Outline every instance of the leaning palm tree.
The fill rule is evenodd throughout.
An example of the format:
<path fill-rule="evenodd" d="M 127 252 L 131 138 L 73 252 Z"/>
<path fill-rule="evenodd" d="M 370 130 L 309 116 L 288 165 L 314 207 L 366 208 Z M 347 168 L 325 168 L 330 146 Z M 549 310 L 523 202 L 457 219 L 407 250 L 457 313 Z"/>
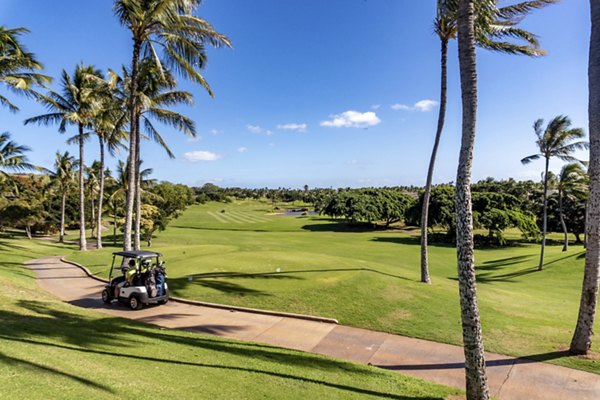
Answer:
<path fill-rule="evenodd" d="M 584 131 L 579 128 L 570 129 L 571 123 L 570 119 L 565 116 L 557 116 L 549 122 L 545 129 L 542 128 L 543 123 L 543 119 L 536 120 L 533 126 L 537 139 L 536 143 L 540 152 L 521 159 L 522 164 L 527 164 L 537 159 L 544 158 L 545 162 L 545 166 L 543 178 L 544 183 L 543 196 L 543 201 L 542 238 L 540 259 L 538 269 L 540 272 L 543 268 L 545 247 L 547 230 L 547 207 L 548 175 L 549 163 L 552 158 L 558 158 L 564 161 L 570 162 L 579 161 L 572 155 L 574 151 L 588 148 L 588 143 L 584 141 L 580 141 L 585 135 Z"/>
<path fill-rule="evenodd" d="M 139 135 L 135 122 L 137 119 L 136 112 L 139 99 L 138 78 L 140 57 L 151 57 L 159 69 L 163 71 L 163 64 L 204 87 L 212 97 L 212 92 L 209 85 L 199 71 L 205 66 L 207 59 L 205 50 L 207 44 L 217 47 L 231 46 L 229 39 L 216 31 L 208 22 L 193 15 L 202 0 L 115 0 L 113 10 L 120 22 L 132 32 L 133 45 L 131 69 L 132 84 L 129 89 L 130 134 L 129 157 L 131 170 L 129 176 L 131 189 L 135 187 L 135 173 Z M 125 250 L 131 250 L 131 232 L 135 193 L 130 189 L 127 196 L 123 246 Z M 162 48 L 162 60 L 158 54 L 158 48 Z"/>
<path fill-rule="evenodd" d="M 590 155 L 588 172 L 590 181 L 589 190 L 589 209 L 586 227 L 587 239 L 587 245 L 585 261 L 585 267 L 579 311 L 576 326 L 570 346 L 570 352 L 574 354 L 587 354 L 591 348 L 594 323 L 597 305 L 600 275 L 600 1 L 590 0 L 591 14 L 591 32 L 588 71 L 589 104 L 588 108 L 590 146 Z"/>
<path fill-rule="evenodd" d="M 60 225 L 59 242 L 64 244 L 65 228 L 65 210 L 67 194 L 75 177 L 75 172 L 78 168 L 77 164 L 77 160 L 66 151 L 62 154 L 58 151 L 55 156 L 55 170 L 50 173 L 51 179 L 58 187 L 61 193 L 61 214 Z"/>
<path fill-rule="evenodd" d="M 537 0 L 521 2 L 517 4 L 501 7 L 497 7 L 498 0 L 492 0 L 493 7 L 488 8 L 492 15 L 482 12 L 475 25 L 477 45 L 489 50 L 511 54 L 531 56 L 541 56 L 545 52 L 539 48 L 539 43 L 536 36 L 515 26 L 530 12 L 556 2 L 559 0 Z M 433 176 L 438 149 L 444 125 L 447 101 L 447 52 L 449 41 L 455 39 L 457 34 L 457 24 L 458 4 L 457 0 L 437 0 L 437 13 L 434 25 L 435 32 L 440 39 L 441 47 L 441 79 L 440 104 L 437 127 L 426 180 L 421 217 L 421 282 L 430 283 L 427 242 L 428 242 L 428 212 Z M 487 10 L 482 6 L 482 11 Z"/>
<path fill-rule="evenodd" d="M 51 77 L 35 72 L 43 69 L 42 64 L 38 61 L 33 53 L 29 52 L 20 42 L 20 36 L 30 31 L 25 28 L 16 28 L 10 29 L 4 26 L 0 26 L 0 83 L 11 91 L 28 96 L 35 96 L 37 93 L 34 88 L 51 82 Z M 14 112 L 18 111 L 18 107 L 7 98 L 0 93 L 0 105 L 8 107 L 10 111 Z"/>
<path fill-rule="evenodd" d="M 588 181 L 586 174 L 580 163 L 570 163 L 563 166 L 555 184 L 558 191 L 558 204 L 559 218 L 564 235 L 563 252 L 568 250 L 568 230 L 564 216 L 563 201 L 565 199 L 576 202 L 586 195 Z"/>
<path fill-rule="evenodd" d="M 84 151 L 85 129 L 90 126 L 92 117 L 96 111 L 99 103 L 95 90 L 96 86 L 89 76 L 94 75 L 101 77 L 101 72 L 92 66 L 77 65 L 72 78 L 65 70 L 62 71 L 61 92 L 50 91 L 47 95 L 39 96 L 39 100 L 45 105 L 49 113 L 26 119 L 24 124 L 35 123 L 43 125 L 59 124 L 59 133 L 64 133 L 68 125 L 75 125 L 78 130 L 79 158 L 80 230 L 80 250 L 84 252 L 87 248 L 85 233 L 85 217 L 84 164 Z"/>
<path fill-rule="evenodd" d="M 477 93 L 476 43 L 475 26 L 475 0 L 460 0 L 457 20 L 460 75 L 462 104 L 462 138 L 456 182 L 456 239 L 458 262 L 458 274 L 466 379 L 466 395 L 468 400 L 487 400 L 489 396 L 486 373 L 482 332 L 478 306 L 475 273 L 473 230 L 473 217 L 471 197 L 471 180 L 474 145 L 476 130 Z M 478 15 L 482 13 L 487 14 L 489 10 L 485 9 L 485 1 L 478 1 Z"/>
<path fill-rule="evenodd" d="M 37 170 L 38 168 L 31 164 L 26 157 L 25 153 L 31 150 L 26 146 L 17 144 L 12 140 L 8 132 L 0 133 L 0 174 L 7 176 L 7 172 L 19 172 Z"/>

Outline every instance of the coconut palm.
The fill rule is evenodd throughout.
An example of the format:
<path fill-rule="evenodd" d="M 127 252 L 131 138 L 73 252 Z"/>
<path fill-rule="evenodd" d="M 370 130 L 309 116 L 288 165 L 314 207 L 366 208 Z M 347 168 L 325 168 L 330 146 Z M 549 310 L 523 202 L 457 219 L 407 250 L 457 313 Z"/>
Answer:
<path fill-rule="evenodd" d="M 594 0 L 590 0 L 591 12 L 591 32 L 588 71 L 588 79 L 589 97 L 588 110 L 590 143 L 589 176 L 590 183 L 589 188 L 588 216 L 586 225 L 587 243 L 583 284 L 577 323 L 570 346 L 570 352 L 574 354 L 587 354 L 591 347 L 598 296 L 598 288 L 600 276 L 600 128 L 600 3 Z"/>
<path fill-rule="evenodd" d="M 31 164 L 28 160 L 25 153 L 31 150 L 26 146 L 18 144 L 12 140 L 11 141 L 10 133 L 6 132 L 0 134 L 0 174 L 6 176 L 8 171 L 15 172 L 19 172 L 39 169 Z"/>
<path fill-rule="evenodd" d="M 102 76 L 101 72 L 92 66 L 85 66 L 81 64 L 76 66 L 74 73 L 72 77 L 64 70 L 62 71 L 61 88 L 60 92 L 50 91 L 47 95 L 39 96 L 39 100 L 43 103 L 50 112 L 25 120 L 25 124 L 34 123 L 44 125 L 59 124 L 59 133 L 64 133 L 68 125 L 75 125 L 78 130 L 79 158 L 80 230 L 80 250 L 85 251 L 87 247 L 85 232 L 85 217 L 84 164 L 84 151 L 85 129 L 90 127 L 92 117 L 95 113 L 99 103 L 95 90 L 97 87 L 89 76 L 94 75 L 98 77 Z"/>
<path fill-rule="evenodd" d="M 586 194 L 588 182 L 587 181 L 587 176 L 580 163 L 571 163 L 564 165 L 556 180 L 556 188 L 558 191 L 558 202 L 559 218 L 564 235 L 563 252 L 568 250 L 568 230 L 564 216 L 563 201 L 565 199 L 576 202 Z"/>
<path fill-rule="evenodd" d="M 52 81 L 50 77 L 36 72 L 43 69 L 42 64 L 38 61 L 33 53 L 29 52 L 20 42 L 20 36 L 30 31 L 24 27 L 10 29 L 4 26 L 0 26 L 0 82 L 11 91 L 28 96 L 36 94 L 34 87 L 43 85 Z M 0 93 L 0 105 L 6 106 L 12 112 L 18 111 L 18 107 L 7 98 Z"/>
<path fill-rule="evenodd" d="M 566 116 L 561 116 L 556 117 L 550 121 L 545 129 L 542 128 L 543 123 L 543 119 L 536 120 L 533 126 L 537 138 L 536 143 L 540 152 L 526 157 L 521 160 L 522 164 L 527 164 L 537 159 L 544 158 L 545 162 L 545 166 L 543 178 L 544 183 L 543 200 L 542 239 L 540 259 L 538 270 L 541 271 L 543 266 L 547 229 L 547 208 L 548 176 L 549 163 L 552 158 L 558 158 L 564 161 L 573 162 L 578 160 L 572 156 L 574 151 L 588 148 L 588 143 L 584 141 L 580 141 L 585 135 L 582 129 L 578 128 L 570 129 L 571 123 L 570 119 Z"/>
<path fill-rule="evenodd" d="M 176 90 L 176 82 L 170 71 L 166 70 L 159 71 L 152 59 L 145 59 L 140 62 L 137 86 L 140 100 L 137 104 L 135 127 L 138 132 L 143 131 L 146 137 L 151 139 L 164 149 L 170 158 L 174 158 L 174 155 L 153 122 L 153 120 L 172 127 L 192 137 L 196 136 L 195 123 L 189 118 L 179 113 L 169 110 L 168 107 L 184 104 L 190 105 L 194 103 L 192 94 L 186 91 Z M 111 86 L 116 95 L 125 106 L 131 82 L 131 72 L 123 68 L 121 77 L 113 71 L 109 71 Z M 140 212 L 141 203 L 139 167 L 141 153 L 139 149 L 141 141 L 136 141 L 138 148 L 136 152 L 137 159 L 135 193 L 135 216 L 134 248 L 140 250 Z"/>
<path fill-rule="evenodd" d="M 92 126 L 98 139 L 100 153 L 99 170 L 103 172 L 99 174 L 99 182 L 97 212 L 97 230 L 96 234 L 97 240 L 97 248 L 102 249 L 102 223 L 103 205 L 105 185 L 105 150 L 108 149 L 110 155 L 114 156 L 121 147 L 124 147 L 123 143 L 126 138 L 126 134 L 122 129 L 126 119 L 126 113 L 117 94 L 112 89 L 110 83 L 103 80 L 97 80 L 98 87 L 97 92 L 100 97 L 101 106 L 96 111 L 92 118 Z"/>
<path fill-rule="evenodd" d="M 466 391 L 467 399 L 489 399 L 489 393 L 485 368 L 484 351 L 480 317 L 477 302 L 473 233 L 473 218 L 471 196 L 471 180 L 474 144 L 476 129 L 477 91 L 476 47 L 475 32 L 475 0 L 460 0 L 457 24 L 458 43 L 462 105 L 462 138 L 456 182 L 456 236 L 458 263 L 458 275 L 466 377 Z M 480 8 L 484 2 L 478 2 Z"/>
<path fill-rule="evenodd" d="M 65 210 L 67 194 L 75 178 L 75 172 L 78 168 L 77 161 L 74 157 L 70 155 L 68 151 L 66 151 L 62 154 L 58 151 L 55 156 L 55 170 L 50 173 L 51 179 L 58 187 L 61 193 L 61 214 L 60 225 L 59 242 L 64 244 L 65 228 Z"/>
<path fill-rule="evenodd" d="M 477 45 L 490 50 L 512 54 L 531 56 L 539 56 L 545 53 L 539 47 L 539 43 L 535 35 L 515 26 L 532 10 L 542 8 L 559 0 L 541 0 L 527 1 L 503 7 L 497 7 L 498 0 L 493 0 L 486 5 L 492 12 L 490 18 L 489 13 L 482 12 L 475 25 Z M 428 214 L 434 168 L 438 149 L 445 121 L 447 98 L 447 51 L 449 41 L 455 39 L 457 34 L 457 24 L 458 2 L 454 0 L 437 0 L 437 13 L 434 26 L 441 43 L 441 79 L 440 104 L 437 128 L 429 164 L 423 200 L 421 219 L 421 282 L 430 283 L 427 246 L 428 236 Z M 481 6 L 482 11 L 486 11 L 485 7 Z"/>
<path fill-rule="evenodd" d="M 139 135 L 135 121 L 139 92 L 137 87 L 140 57 L 151 57 L 160 71 L 163 71 L 163 64 L 205 88 L 212 97 L 212 92 L 209 85 L 199 71 L 205 66 L 207 58 L 205 50 L 207 44 L 217 47 L 231 46 L 229 39 L 216 31 L 208 22 L 191 14 L 200 6 L 201 0 L 115 0 L 113 10 L 119 21 L 131 31 L 133 42 L 131 70 L 132 83 L 129 89 L 130 134 L 129 157 L 131 170 L 129 176 L 131 189 L 135 187 L 136 150 L 138 149 Z M 135 193 L 130 189 L 127 196 L 123 246 L 125 250 L 131 250 L 131 232 Z M 158 54 L 158 48 L 162 48 L 162 60 Z"/>

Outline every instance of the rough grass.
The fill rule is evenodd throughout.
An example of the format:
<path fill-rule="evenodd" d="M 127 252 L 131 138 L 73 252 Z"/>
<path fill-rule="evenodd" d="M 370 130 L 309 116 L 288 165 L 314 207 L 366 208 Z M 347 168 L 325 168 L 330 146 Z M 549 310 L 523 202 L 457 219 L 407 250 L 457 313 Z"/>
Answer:
<path fill-rule="evenodd" d="M 154 327 L 92 312 L 60 302 L 36 288 L 33 273 L 22 267 L 22 262 L 32 258 L 74 251 L 70 248 L 41 241 L 28 241 L 24 239 L 0 237 L 0 303 L 0 384 L 2 396 L 13 399 L 38 399 L 57 398 L 64 399 L 153 398 L 278 399 L 335 398 L 354 399 L 382 398 L 405 399 L 442 399 L 459 391 L 372 367 L 368 367 L 301 352 Z"/>
<path fill-rule="evenodd" d="M 165 254 L 171 287 L 175 295 L 212 302 L 335 317 L 345 324 L 455 344 L 461 343 L 455 249 L 450 246 L 430 245 L 430 266 L 433 285 L 419 284 L 419 246 L 418 231 L 349 229 L 343 222 L 317 216 L 287 217 L 272 215 L 270 203 L 240 202 L 231 204 L 210 204 L 192 207 L 180 218 L 171 222 L 167 230 L 157 235 L 153 248 Z M 562 352 L 568 346 L 576 320 L 584 265 L 582 246 L 572 245 L 565 254 L 559 245 L 548 246 L 544 272 L 536 271 L 540 247 L 533 243 L 503 248 L 480 249 L 476 251 L 478 292 L 486 350 L 516 356 L 524 356 L 600 373 L 600 363 L 592 359 L 568 357 Z M 112 248 L 100 251 L 72 254 L 70 258 L 86 265 L 99 274 L 106 274 Z M 596 341 L 592 350 L 600 351 Z"/>

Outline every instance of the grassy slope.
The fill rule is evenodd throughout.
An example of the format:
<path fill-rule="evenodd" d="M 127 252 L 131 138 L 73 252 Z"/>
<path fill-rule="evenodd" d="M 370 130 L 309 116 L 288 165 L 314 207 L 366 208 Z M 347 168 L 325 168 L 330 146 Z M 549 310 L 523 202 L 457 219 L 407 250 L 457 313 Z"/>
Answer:
<path fill-rule="evenodd" d="M 455 248 L 447 246 L 430 246 L 430 266 L 433 283 L 430 287 L 419 283 L 419 242 L 414 234 L 396 231 L 346 231 L 343 224 L 318 217 L 285 217 L 268 215 L 270 204 L 245 203 L 213 204 L 192 207 L 155 240 L 155 249 L 164 253 L 168 262 L 170 286 L 178 296 L 228 304 L 313 314 L 338 318 L 341 323 L 456 344 L 461 344 L 461 336 L 456 276 Z M 487 351 L 552 360 L 560 364 L 600 373 L 600 362 L 578 358 L 568 358 L 559 352 L 567 347 L 575 324 L 582 279 L 583 253 L 581 246 L 571 246 L 569 252 L 562 254 L 560 246 L 548 246 L 545 272 L 535 272 L 540 249 L 535 245 L 476 251 L 479 299 Z M 98 273 L 106 273 L 106 264 L 111 248 L 98 252 L 71 255 L 71 259 L 84 263 Z M 196 275 L 191 283 L 187 275 Z M 261 275 L 246 275 L 249 273 L 269 273 Z M 593 349 L 600 349 L 596 340 Z M 273 273 L 279 267 L 283 273 Z"/>
<path fill-rule="evenodd" d="M 260 399 L 351 398 L 440 399 L 457 391 L 382 370 L 289 350 L 158 328 L 96 313 L 65 304 L 38 290 L 32 272 L 22 267 L 21 263 L 34 257 L 71 252 L 68 248 L 45 242 L 0 238 L 0 305 L 0 386 L 3 394 L 15 399 L 58 398 L 64 399 L 129 398 L 213 398 Z"/>

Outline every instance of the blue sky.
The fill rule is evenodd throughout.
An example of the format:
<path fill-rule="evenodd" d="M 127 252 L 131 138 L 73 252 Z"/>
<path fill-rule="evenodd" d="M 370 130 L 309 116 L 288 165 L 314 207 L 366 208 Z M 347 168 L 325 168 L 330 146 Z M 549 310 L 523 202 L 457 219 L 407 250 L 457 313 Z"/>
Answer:
<path fill-rule="evenodd" d="M 439 89 L 439 42 L 432 30 L 435 0 L 205 0 L 197 13 L 231 38 L 234 49 L 210 49 L 208 66 L 203 73 L 217 95 L 212 99 L 200 88 L 182 80 L 182 87 L 195 93 L 196 105 L 177 109 L 196 120 L 199 136 L 195 141 L 165 127 L 160 129 L 178 158 L 172 161 L 154 143 L 143 143 L 144 166 L 153 167 L 155 178 L 197 186 L 210 181 L 221 186 L 265 187 L 321 187 L 423 185 L 437 121 Z M 542 161 L 522 166 L 519 159 L 536 152 L 532 123 L 538 118 L 550 119 L 562 113 L 571 117 L 574 126 L 587 129 L 587 53 L 589 37 L 589 2 L 582 0 L 567 0 L 532 14 L 521 25 L 538 35 L 549 55 L 536 59 L 478 51 L 479 95 L 478 124 L 473 179 L 493 178 L 540 179 Z M 79 61 L 112 70 L 130 62 L 130 36 L 113 15 L 111 1 L 54 0 L 0 0 L 1 24 L 11 27 L 24 26 L 33 31 L 22 40 L 46 66 L 46 73 L 57 78 L 63 68 L 71 72 Z M 29 159 L 40 166 L 51 167 L 56 150 L 78 151 L 64 142 L 75 130 L 61 136 L 55 127 L 22 126 L 23 119 L 45 112 L 39 104 L 12 96 L 22 111 L 15 115 L 1 108 L 2 131 L 10 131 L 16 141 L 33 149 Z M 459 147 L 461 110 L 455 42 L 449 48 L 449 100 L 447 118 L 434 180 L 447 183 L 455 178 Z M 88 161 L 98 157 L 97 142 L 90 142 L 86 148 Z M 557 171 L 562 163 L 556 162 L 550 166 Z"/>

